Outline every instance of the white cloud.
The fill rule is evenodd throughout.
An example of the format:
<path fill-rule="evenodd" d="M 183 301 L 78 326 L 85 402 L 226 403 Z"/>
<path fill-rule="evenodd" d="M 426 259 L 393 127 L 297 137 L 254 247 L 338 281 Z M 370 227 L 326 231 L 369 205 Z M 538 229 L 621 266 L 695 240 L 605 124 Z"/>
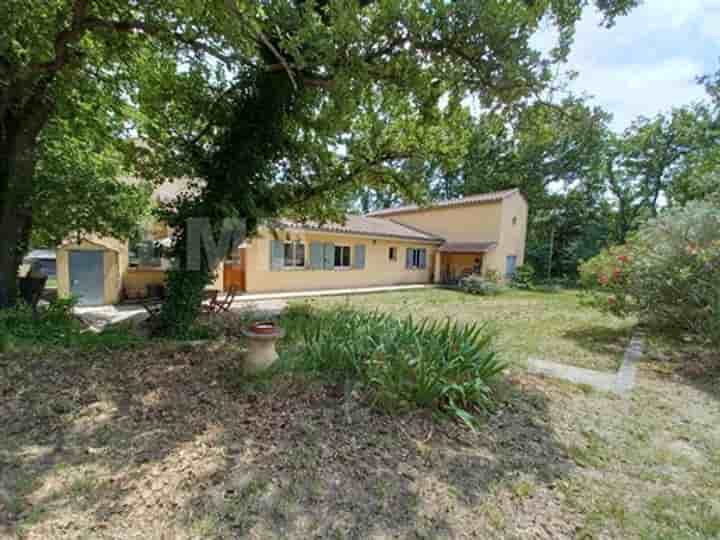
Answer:
<path fill-rule="evenodd" d="M 579 76 L 571 85 L 573 92 L 592 94 L 596 102 L 614 114 L 614 129 L 623 130 L 638 115 L 650 116 L 703 98 L 705 93 L 695 82 L 696 77 L 709 71 L 714 71 L 720 36 L 720 0 L 649 0 L 625 17 L 619 18 L 614 28 L 606 29 L 600 26 L 601 16 L 588 8 L 577 27 L 576 38 L 566 68 L 579 72 Z M 547 50 L 554 42 L 555 33 L 545 30 L 535 37 L 534 44 L 542 50 Z"/>
<path fill-rule="evenodd" d="M 582 69 L 578 78 L 572 86 L 577 92 L 586 91 L 594 95 L 594 101 L 614 115 L 613 127 L 618 130 L 624 129 L 639 115 L 651 117 L 670 108 L 699 100 L 704 97 L 704 90 L 695 82 L 695 78 L 701 71 L 701 65 L 683 57 L 676 57 L 654 64 L 629 64 L 613 66 L 595 66 L 591 69 Z"/>

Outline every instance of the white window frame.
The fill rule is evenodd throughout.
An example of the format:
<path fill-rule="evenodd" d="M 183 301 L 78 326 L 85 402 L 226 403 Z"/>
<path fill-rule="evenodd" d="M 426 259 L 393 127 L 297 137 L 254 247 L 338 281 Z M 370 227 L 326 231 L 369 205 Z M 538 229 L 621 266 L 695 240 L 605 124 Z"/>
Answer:
<path fill-rule="evenodd" d="M 391 262 L 397 262 L 398 260 L 398 248 L 394 246 L 390 246 L 388 250 L 388 260 Z"/>
<path fill-rule="evenodd" d="M 307 257 L 305 243 L 298 241 L 286 241 L 283 245 L 283 269 L 301 269 L 305 268 Z M 299 261 L 298 256 L 298 249 L 300 248 L 302 252 L 302 264 L 298 264 Z M 289 259 L 287 255 L 287 247 L 291 245 L 291 255 Z"/>
<path fill-rule="evenodd" d="M 347 245 L 335 245 L 333 254 L 334 260 L 334 269 L 341 270 L 347 270 L 352 268 L 352 263 L 351 246 Z M 347 249 L 347 265 L 343 264 L 344 253 Z M 340 264 L 338 264 L 338 252 L 340 252 Z"/>

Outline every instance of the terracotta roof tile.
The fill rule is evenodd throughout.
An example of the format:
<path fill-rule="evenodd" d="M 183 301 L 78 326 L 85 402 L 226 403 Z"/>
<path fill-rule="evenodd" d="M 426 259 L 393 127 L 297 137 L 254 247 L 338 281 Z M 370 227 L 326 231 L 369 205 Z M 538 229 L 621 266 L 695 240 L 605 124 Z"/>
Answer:
<path fill-rule="evenodd" d="M 367 214 L 369 216 L 388 216 L 398 214 L 421 211 L 437 208 L 450 207 L 489 202 L 496 202 L 520 191 L 516 189 L 481 194 L 465 197 L 435 202 L 426 206 L 410 205 L 384 209 L 375 211 Z"/>
<path fill-rule="evenodd" d="M 287 220 L 281 220 L 275 223 L 275 227 L 283 227 L 299 229 L 350 234 L 355 234 L 379 237 L 401 238 L 440 243 L 443 239 L 433 235 L 395 222 L 391 220 L 357 215 L 347 215 L 345 223 L 321 223 L 313 221 L 298 222 Z"/>

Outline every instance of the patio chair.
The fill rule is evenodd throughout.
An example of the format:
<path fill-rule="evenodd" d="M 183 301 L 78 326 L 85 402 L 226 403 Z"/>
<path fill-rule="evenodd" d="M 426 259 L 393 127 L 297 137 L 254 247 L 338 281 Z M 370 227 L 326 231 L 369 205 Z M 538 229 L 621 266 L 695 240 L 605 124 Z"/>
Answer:
<path fill-rule="evenodd" d="M 232 285 L 228 290 L 225 296 L 222 300 L 218 299 L 219 294 L 216 292 L 205 307 L 205 309 L 208 313 L 215 314 L 229 311 L 235 298 L 239 292 L 236 286 Z"/>
<path fill-rule="evenodd" d="M 152 320 L 156 319 L 159 315 L 162 309 L 162 302 L 158 301 L 154 302 L 142 302 L 142 305 L 149 315 L 148 320 Z"/>
<path fill-rule="evenodd" d="M 164 286 L 147 286 L 147 290 L 148 296 L 140 302 L 144 309 L 148 312 L 149 316 L 148 320 L 153 320 L 157 318 L 161 312 L 166 293 Z"/>

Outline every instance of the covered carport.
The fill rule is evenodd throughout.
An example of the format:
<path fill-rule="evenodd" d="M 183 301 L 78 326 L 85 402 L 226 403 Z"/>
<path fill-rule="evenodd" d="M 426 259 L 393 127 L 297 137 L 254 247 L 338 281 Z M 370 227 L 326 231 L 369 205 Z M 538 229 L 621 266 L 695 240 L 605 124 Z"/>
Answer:
<path fill-rule="evenodd" d="M 438 250 L 435 261 L 435 270 L 434 274 L 436 283 L 453 284 L 465 276 L 484 273 L 487 269 L 485 265 L 485 257 L 488 252 L 494 250 L 497 246 L 497 242 L 490 241 L 482 242 L 445 242 Z"/>

